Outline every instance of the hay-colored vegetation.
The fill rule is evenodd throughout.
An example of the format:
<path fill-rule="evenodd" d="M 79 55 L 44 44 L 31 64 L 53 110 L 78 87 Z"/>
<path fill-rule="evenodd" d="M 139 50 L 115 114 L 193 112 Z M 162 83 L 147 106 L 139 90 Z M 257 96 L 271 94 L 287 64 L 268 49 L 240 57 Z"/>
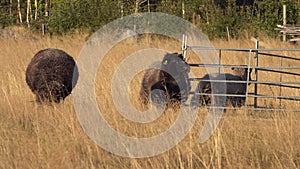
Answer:
<path fill-rule="evenodd" d="M 70 96 L 62 104 L 39 104 L 34 101 L 34 96 L 26 84 L 25 79 L 25 71 L 30 60 L 37 51 L 49 47 L 60 48 L 77 58 L 86 38 L 86 34 L 60 37 L 42 37 L 21 33 L 14 38 L 4 37 L 0 38 L 0 68 L 0 121 L 0 168 L 300 168 L 300 146 L 299 142 L 300 118 L 299 113 L 275 111 L 260 111 L 230 110 L 226 111 L 217 129 L 208 141 L 203 144 L 197 142 L 207 114 L 207 109 L 200 109 L 194 126 L 184 140 L 169 151 L 154 157 L 135 159 L 121 157 L 108 152 L 97 146 L 83 131 L 78 121 Z M 117 130 L 130 136 L 146 137 L 155 135 L 164 131 L 174 122 L 178 114 L 177 110 L 169 109 L 155 121 L 148 124 L 137 124 L 125 119 L 116 111 L 111 100 L 110 91 L 110 79 L 118 64 L 123 58 L 138 50 L 151 47 L 158 47 L 172 52 L 179 51 L 181 43 L 169 40 L 145 38 L 138 42 L 131 39 L 119 44 L 112 49 L 103 61 L 105 64 L 100 65 L 96 83 L 96 92 L 98 104 L 103 110 L 105 119 Z M 253 47 L 254 43 L 246 39 L 244 40 L 217 40 L 212 43 L 217 47 Z M 240 53 L 224 52 L 222 63 L 246 64 L 248 54 Z M 132 103 L 139 108 L 136 98 L 142 73 L 137 75 L 130 86 Z M 263 39 L 268 47 L 293 47 L 272 39 Z M 261 87 L 260 91 L 269 91 L 269 94 L 279 93 L 279 88 Z M 277 80 L 275 76 L 266 73 L 261 75 L 261 79 Z M 285 94 L 299 96 L 299 89 L 285 91 Z M 203 75 L 206 71 L 192 68 L 193 73 L 198 76 Z M 273 59 L 259 62 L 268 65 L 271 61 L 273 65 L 281 63 Z M 267 104 L 278 105 L 276 100 L 261 102 L 259 104 Z M 299 102 L 289 102 L 286 106 L 299 107 Z M 286 76 L 285 81 L 300 81 L 300 78 L 290 79 Z M 199 62 L 196 58 L 191 57 L 190 62 Z M 300 55 L 291 51 L 288 55 L 298 56 Z M 294 62 L 285 62 L 286 65 L 292 65 L 296 66 Z M 229 59 L 234 55 L 239 56 L 236 60 Z"/>

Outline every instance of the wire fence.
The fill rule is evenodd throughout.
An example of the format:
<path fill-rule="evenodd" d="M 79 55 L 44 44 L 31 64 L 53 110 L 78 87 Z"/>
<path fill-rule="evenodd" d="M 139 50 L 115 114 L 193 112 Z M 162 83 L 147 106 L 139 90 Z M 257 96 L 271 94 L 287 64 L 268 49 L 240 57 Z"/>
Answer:
<path fill-rule="evenodd" d="M 300 52 L 300 48 L 274 48 L 270 49 L 263 48 L 259 48 L 259 43 L 257 40 L 254 48 L 215 48 L 199 46 L 187 46 L 187 37 L 184 35 L 182 45 L 182 50 L 185 57 L 186 57 L 187 50 L 211 50 L 218 51 L 219 55 L 219 64 L 202 64 L 190 63 L 189 65 L 193 67 L 206 67 L 229 68 L 243 68 L 252 69 L 254 73 L 252 81 L 248 76 L 246 81 L 233 81 L 204 79 L 200 77 L 190 78 L 188 80 L 199 82 L 199 81 L 227 83 L 244 83 L 253 85 L 251 92 L 248 85 L 246 85 L 246 91 L 244 95 L 227 94 L 197 93 L 195 90 L 190 92 L 191 95 L 197 95 L 214 97 L 215 96 L 238 97 L 242 97 L 246 98 L 245 104 L 242 108 L 249 110 L 267 110 L 290 111 L 300 111 L 300 64 L 300 54 L 293 56 L 288 56 L 275 53 L 273 52 Z M 248 58 L 248 65 L 242 65 L 222 64 L 222 51 L 241 52 L 249 53 Z M 264 57 L 272 59 L 277 58 L 279 62 L 263 62 Z M 277 87 L 276 92 L 272 92 L 271 93 L 266 92 L 266 86 L 272 91 L 272 87 Z M 224 109 L 240 109 L 242 107 L 223 106 Z M 278 81 L 272 80 L 262 80 L 266 77 L 280 78 Z M 282 79 L 287 75 L 288 82 Z M 214 108 L 214 106 L 205 106 L 203 107 Z M 284 62 L 288 62 L 290 63 L 284 66 Z M 287 88 L 290 92 L 284 92 Z M 250 99 L 253 101 L 250 103 Z M 271 100 L 269 99 L 273 99 L 273 102 Z M 267 98 L 269 101 L 266 101 Z"/>

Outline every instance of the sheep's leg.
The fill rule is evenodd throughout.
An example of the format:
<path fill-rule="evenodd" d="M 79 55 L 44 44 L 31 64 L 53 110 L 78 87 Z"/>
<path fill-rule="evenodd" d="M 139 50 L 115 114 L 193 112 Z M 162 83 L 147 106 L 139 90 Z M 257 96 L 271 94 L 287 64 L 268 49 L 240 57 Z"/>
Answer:
<path fill-rule="evenodd" d="M 205 106 L 210 104 L 211 100 L 210 96 L 206 95 L 200 95 L 203 94 L 210 94 L 211 92 L 210 83 L 208 82 L 199 82 L 199 83 L 194 92 L 194 94 L 191 101 L 191 105 L 194 106 Z"/>
<path fill-rule="evenodd" d="M 207 94 L 211 94 L 212 92 L 211 88 L 211 84 L 208 82 L 200 82 L 200 93 Z M 202 103 L 200 104 L 205 105 L 210 105 L 211 103 L 212 96 L 210 95 L 201 95 L 201 101 Z"/>
<path fill-rule="evenodd" d="M 247 99 L 243 96 L 236 99 L 236 106 L 240 107 L 244 105 L 246 100 Z"/>
<path fill-rule="evenodd" d="M 200 106 L 204 106 L 205 104 L 204 98 L 203 95 L 200 94 L 204 91 L 201 89 L 200 81 L 200 83 L 198 83 L 198 84 L 195 90 L 194 89 L 194 94 L 191 100 L 191 106 L 197 107 Z"/>
<path fill-rule="evenodd" d="M 229 104 L 234 107 L 240 107 L 244 105 L 245 101 L 245 97 L 241 95 L 241 97 L 227 97 L 227 104 Z"/>
<path fill-rule="evenodd" d="M 191 100 L 191 104 L 190 102 L 191 106 L 196 107 L 200 106 L 199 105 L 199 102 L 201 106 L 201 104 L 200 95 L 197 93 L 201 93 L 199 91 L 199 84 L 194 91 L 194 94 Z"/>
<path fill-rule="evenodd" d="M 182 79 L 178 82 L 181 82 L 180 85 L 178 85 L 176 86 L 178 90 L 178 92 L 180 96 L 179 101 L 184 102 L 188 99 L 190 90 L 191 90 L 190 81 L 188 79 L 188 75 L 186 74 L 184 74 Z M 184 87 L 181 91 L 179 87 L 180 86 Z"/>
<path fill-rule="evenodd" d="M 41 89 L 40 93 L 41 93 L 39 97 L 40 97 L 40 99 L 44 101 L 45 100 L 47 99 L 48 101 L 53 102 L 59 103 L 62 100 L 69 94 L 66 86 L 62 83 L 58 81 L 51 81 L 48 83 L 43 87 Z"/>
<path fill-rule="evenodd" d="M 48 97 L 46 96 L 45 96 L 44 92 L 35 92 L 36 97 L 36 101 L 39 103 L 41 103 L 45 101 L 47 99 L 44 99 Z"/>
<path fill-rule="evenodd" d="M 157 83 L 151 87 L 151 91 L 150 98 L 153 104 L 154 103 L 156 105 L 160 105 L 165 104 L 166 101 L 170 99 L 170 97 L 166 88 L 166 87 L 165 83 L 161 82 L 159 82 Z"/>
<path fill-rule="evenodd" d="M 140 94 L 140 98 L 138 99 L 142 102 L 141 103 L 145 105 L 149 103 L 149 100 L 150 90 L 149 90 L 145 88 L 143 88 L 142 90 L 141 88 Z"/>

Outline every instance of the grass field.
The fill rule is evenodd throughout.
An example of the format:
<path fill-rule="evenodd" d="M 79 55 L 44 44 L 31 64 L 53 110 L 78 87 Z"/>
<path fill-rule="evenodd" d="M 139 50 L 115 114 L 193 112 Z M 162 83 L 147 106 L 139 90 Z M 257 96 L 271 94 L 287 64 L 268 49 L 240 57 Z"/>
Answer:
<path fill-rule="evenodd" d="M 41 37 L 20 31 L 14 38 L 6 37 L 0 37 L 0 97 L 0 162 L 0 168 L 300 168 L 300 114 L 295 112 L 271 111 L 229 110 L 225 112 L 217 129 L 207 142 L 201 144 L 197 142 L 208 112 L 204 109 L 200 109 L 195 124 L 187 136 L 178 145 L 162 154 L 152 157 L 137 159 L 120 157 L 104 150 L 95 144 L 83 131 L 78 121 L 70 95 L 64 102 L 59 104 L 39 104 L 35 102 L 35 98 L 25 82 L 25 71 L 28 64 L 35 53 L 42 49 L 50 47 L 62 49 L 77 59 L 87 35 L 81 34 L 59 37 Z M 174 52 L 179 52 L 181 43 L 169 40 L 145 38 L 138 42 L 131 39 L 116 45 L 106 56 L 99 68 L 95 88 L 98 104 L 104 111 L 103 115 L 110 125 L 118 131 L 130 136 L 147 137 L 161 133 L 173 124 L 178 115 L 177 111 L 171 108 L 167 110 L 156 120 L 148 124 L 139 124 L 131 122 L 120 115 L 114 107 L 110 92 L 111 78 L 113 73 L 123 58 L 139 50 L 149 48 L 158 48 Z M 222 40 L 216 40 L 212 42 L 216 47 L 253 47 L 254 43 L 247 39 L 226 41 Z M 238 53 L 224 52 L 222 63 L 247 64 L 246 53 Z M 132 82 L 130 88 L 132 102 L 137 108 L 141 108 L 136 99 L 140 84 L 142 72 Z M 296 47 L 282 43 L 278 40 L 264 38 L 266 47 Z M 266 86 L 259 88 L 261 92 L 274 95 L 280 93 L 279 88 Z M 262 73 L 259 80 L 277 81 L 279 77 L 274 74 Z M 270 58 L 259 61 L 264 65 L 280 65 L 280 60 Z M 260 100 L 262 106 L 278 106 L 279 100 Z M 284 94 L 299 96 L 300 92 L 296 89 L 281 90 Z M 299 102 L 283 102 L 284 106 L 291 108 L 299 108 Z M 300 81 L 299 77 L 282 76 L 284 81 Z M 206 71 L 192 68 L 193 73 L 197 76 L 203 75 Z M 199 63 L 191 51 L 189 62 Z M 299 53 L 280 52 L 283 54 L 300 57 Z M 283 65 L 296 66 L 296 62 L 288 62 L 284 61 Z M 234 60 L 230 59 L 233 55 L 238 58 Z M 252 85 L 249 90 L 254 90 Z"/>

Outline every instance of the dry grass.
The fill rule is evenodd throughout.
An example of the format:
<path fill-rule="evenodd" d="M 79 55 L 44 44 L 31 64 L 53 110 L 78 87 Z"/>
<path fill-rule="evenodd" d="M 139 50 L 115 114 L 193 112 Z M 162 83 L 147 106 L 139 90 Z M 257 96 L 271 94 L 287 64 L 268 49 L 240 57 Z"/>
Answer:
<path fill-rule="evenodd" d="M 0 64 L 1 68 L 0 75 L 0 123 L 0 168 L 300 168 L 300 146 L 299 142 L 300 118 L 299 113 L 270 111 L 256 111 L 232 110 L 225 113 L 217 129 L 209 140 L 203 144 L 198 143 L 199 135 L 207 114 L 207 110 L 201 109 L 195 124 L 190 132 L 183 141 L 169 151 L 154 157 L 138 159 L 123 158 L 108 152 L 97 146 L 83 131 L 76 117 L 71 97 L 68 97 L 62 104 L 45 104 L 41 105 L 34 102 L 34 96 L 25 83 L 25 70 L 30 60 L 37 51 L 49 47 L 61 48 L 76 58 L 83 46 L 86 35 L 78 35 L 62 37 L 42 37 L 27 35 L 14 38 L 0 38 Z M 151 47 L 157 47 L 171 51 L 178 51 L 180 43 L 156 39 L 149 42 L 149 38 L 140 42 L 129 40 L 114 47 L 103 62 L 108 66 L 101 65 L 97 76 L 96 87 L 97 100 L 100 107 L 105 110 L 104 116 L 116 130 L 128 135 L 141 137 L 152 136 L 166 130 L 175 120 L 178 114 L 175 110 L 169 109 L 157 120 L 148 124 L 137 124 L 125 119 L 114 108 L 109 91 L 110 82 L 112 73 L 123 58 L 138 50 Z M 219 40 L 212 43 L 218 47 L 254 47 L 253 43 L 248 40 L 233 40 L 229 42 Z M 247 59 L 240 57 L 235 60 L 230 60 L 229 56 L 236 55 L 244 56 L 249 54 L 232 53 L 225 52 L 223 62 L 235 64 L 247 64 Z M 142 74 L 138 74 L 131 84 L 132 103 L 139 107 L 135 97 L 139 88 L 139 84 Z M 291 47 L 272 39 L 263 39 L 271 47 Z M 271 94 L 278 92 L 278 88 L 270 88 L 266 87 L 259 90 L 264 91 L 270 90 Z M 277 80 L 273 75 L 263 74 L 261 79 L 267 78 L 273 80 Z M 299 90 L 284 91 L 288 94 L 300 95 Z M 205 71 L 194 69 L 194 74 L 201 76 Z M 277 105 L 276 100 L 260 103 Z M 291 105 L 299 107 L 299 103 L 289 102 Z M 291 79 L 285 78 L 290 81 L 299 81 L 300 79 Z M 262 60 L 267 66 L 270 60 Z M 198 62 L 193 56 L 190 61 Z M 293 62 L 287 62 L 286 65 L 293 65 Z M 286 53 L 291 56 L 296 53 Z M 271 60 L 276 65 L 278 61 Z"/>

